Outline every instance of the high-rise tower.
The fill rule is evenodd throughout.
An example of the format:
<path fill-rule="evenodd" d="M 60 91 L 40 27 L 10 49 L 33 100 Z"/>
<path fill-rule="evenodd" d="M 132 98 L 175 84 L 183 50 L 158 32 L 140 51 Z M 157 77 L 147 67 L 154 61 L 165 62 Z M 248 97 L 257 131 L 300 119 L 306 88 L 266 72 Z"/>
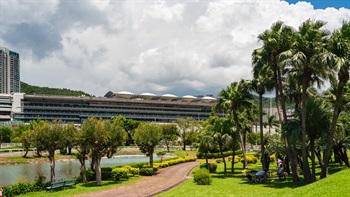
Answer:
<path fill-rule="evenodd" d="M 0 93 L 5 94 L 10 94 L 14 92 L 20 92 L 20 63 L 19 54 L 8 49 L 3 47 L 0 47 Z"/>

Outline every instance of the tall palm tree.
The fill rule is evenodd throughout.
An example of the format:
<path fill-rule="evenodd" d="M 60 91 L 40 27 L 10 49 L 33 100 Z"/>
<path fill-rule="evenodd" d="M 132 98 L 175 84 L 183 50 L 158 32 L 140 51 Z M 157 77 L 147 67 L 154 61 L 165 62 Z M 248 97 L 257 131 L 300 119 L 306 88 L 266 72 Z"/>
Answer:
<path fill-rule="evenodd" d="M 329 61 L 335 68 L 338 72 L 338 90 L 335 103 L 330 134 L 324 156 L 324 163 L 321 174 L 321 178 L 325 178 L 328 173 L 328 168 L 329 160 L 331 155 L 331 151 L 333 143 L 333 138 L 335 134 L 337 119 L 339 115 L 338 111 L 341 101 L 343 88 L 349 79 L 350 55 L 350 21 L 344 22 L 342 26 L 339 30 L 335 30 L 332 35 L 327 44 L 327 48 L 331 53 Z"/>
<path fill-rule="evenodd" d="M 324 80 L 330 78 L 332 72 L 328 69 L 326 65 L 321 62 L 321 54 L 325 53 L 324 45 L 326 40 L 326 36 L 329 35 L 328 31 L 321 29 L 326 24 L 322 21 L 314 21 L 309 19 L 302 23 L 297 33 L 295 33 L 295 41 L 292 46 L 290 50 L 285 53 L 290 55 L 288 64 L 292 66 L 295 72 L 297 72 L 302 82 L 302 97 L 301 101 L 302 103 L 301 107 L 302 121 L 302 151 L 303 167 L 304 181 L 306 184 L 315 181 L 311 176 L 310 168 L 308 163 L 308 159 L 306 143 L 306 103 L 307 91 L 312 82 L 316 82 L 318 86 L 323 85 Z"/>
<path fill-rule="evenodd" d="M 239 119 L 239 114 L 244 112 L 248 109 L 251 109 L 254 104 L 253 103 L 252 96 L 249 91 L 249 87 L 247 81 L 242 80 L 238 83 L 239 82 L 234 82 L 229 85 L 226 89 L 221 90 L 218 97 L 218 101 L 216 105 L 216 109 L 222 109 L 226 111 L 226 113 L 230 114 L 233 119 L 233 123 L 237 130 L 240 141 L 241 147 L 243 154 L 244 161 L 244 165 L 247 165 L 246 158 L 246 152 L 244 144 L 243 135 L 243 131 L 240 124 Z"/>
<path fill-rule="evenodd" d="M 260 133 L 260 139 L 261 147 L 262 161 L 263 169 L 266 169 L 266 163 L 265 148 L 263 136 L 264 135 L 263 130 L 263 114 L 262 101 L 262 97 L 266 90 L 271 91 L 273 88 L 273 82 L 270 77 L 266 76 L 268 75 L 263 75 L 263 70 L 259 70 L 264 68 L 265 67 L 254 66 L 253 69 L 254 80 L 252 82 L 255 91 L 258 93 L 259 97 L 259 113 Z M 268 70 L 264 73 L 272 73 L 271 70 Z M 258 61 L 257 64 L 259 63 Z"/>
<path fill-rule="evenodd" d="M 275 95 L 276 105 L 278 113 L 280 124 L 283 124 L 287 119 L 287 114 L 285 105 L 285 101 L 283 93 L 283 88 L 282 84 L 283 78 L 282 66 L 284 66 L 283 62 L 285 58 L 282 54 L 289 49 L 293 40 L 294 30 L 290 27 L 284 25 L 282 21 L 277 21 L 279 22 L 274 23 L 270 29 L 265 31 L 257 37 L 258 39 L 263 42 L 263 46 L 260 48 L 255 50 L 252 55 L 253 65 L 254 63 L 254 69 L 261 70 L 263 74 L 264 72 L 266 77 L 272 77 L 274 81 L 275 89 Z M 285 138 L 285 143 L 287 154 L 290 159 L 293 173 L 293 182 L 297 182 L 299 180 L 297 176 L 297 167 L 295 161 L 292 157 L 293 157 L 292 150 L 289 145 L 288 138 Z M 269 70 L 273 72 L 273 75 L 267 74 Z M 288 130 L 285 132 L 289 132 Z"/>

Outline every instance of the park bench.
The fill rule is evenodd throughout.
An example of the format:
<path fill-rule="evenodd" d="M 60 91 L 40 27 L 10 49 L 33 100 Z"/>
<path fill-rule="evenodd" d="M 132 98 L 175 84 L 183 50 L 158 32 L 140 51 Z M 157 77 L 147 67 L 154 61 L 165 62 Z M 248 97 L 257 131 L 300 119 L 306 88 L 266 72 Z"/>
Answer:
<path fill-rule="evenodd" d="M 49 190 L 51 191 L 55 189 L 60 189 L 66 187 L 75 187 L 76 185 L 76 180 L 74 179 L 70 180 L 60 180 L 53 182 L 51 182 L 49 186 L 46 187 L 46 190 L 49 191 Z"/>

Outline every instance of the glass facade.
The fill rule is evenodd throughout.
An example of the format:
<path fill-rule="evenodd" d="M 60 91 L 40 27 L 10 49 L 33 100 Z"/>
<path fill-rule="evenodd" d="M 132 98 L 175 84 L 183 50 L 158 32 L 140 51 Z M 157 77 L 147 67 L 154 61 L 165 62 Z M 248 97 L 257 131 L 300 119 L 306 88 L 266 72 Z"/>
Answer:
<path fill-rule="evenodd" d="M 0 93 L 7 94 L 9 94 L 15 92 L 20 92 L 20 63 L 19 54 L 15 52 L 11 51 L 6 48 L 0 47 Z"/>

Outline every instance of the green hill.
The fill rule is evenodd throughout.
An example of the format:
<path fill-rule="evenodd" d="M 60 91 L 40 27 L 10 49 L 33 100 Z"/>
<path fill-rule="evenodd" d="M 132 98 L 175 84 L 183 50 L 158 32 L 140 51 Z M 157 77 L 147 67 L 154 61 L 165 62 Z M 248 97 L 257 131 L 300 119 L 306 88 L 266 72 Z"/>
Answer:
<path fill-rule="evenodd" d="M 24 82 L 21 82 L 21 92 L 32 95 L 36 94 L 45 95 L 53 95 L 72 96 L 93 96 L 89 94 L 82 91 L 72 90 L 64 88 L 53 88 L 45 87 L 33 86 L 28 84 Z"/>

